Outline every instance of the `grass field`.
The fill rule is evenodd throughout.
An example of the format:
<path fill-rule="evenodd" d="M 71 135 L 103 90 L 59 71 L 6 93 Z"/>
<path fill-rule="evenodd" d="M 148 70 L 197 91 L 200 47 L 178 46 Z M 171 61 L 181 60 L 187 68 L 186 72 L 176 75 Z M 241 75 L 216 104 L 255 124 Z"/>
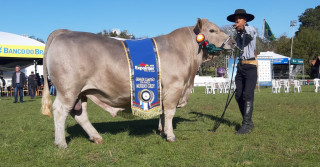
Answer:
<path fill-rule="evenodd" d="M 40 114 L 41 97 L 32 100 L 25 96 L 25 103 L 13 104 L 13 97 L 2 97 L 0 103 L 0 167 L 25 166 L 163 166 L 302 166 L 320 166 L 320 111 L 319 107 L 320 99 L 320 93 L 314 93 L 314 86 L 302 86 L 303 93 L 289 93 L 271 94 L 271 88 L 265 88 L 255 94 L 255 98 L 253 118 L 255 125 L 254 131 L 248 135 L 235 135 L 234 133 L 241 123 L 241 117 L 234 99 L 231 103 L 220 127 L 215 133 L 207 131 L 213 128 L 215 121 L 219 119 L 225 104 L 227 94 L 205 95 L 203 86 L 195 88 L 195 94 L 190 95 L 188 106 L 178 109 L 174 121 L 174 131 L 178 141 L 174 143 L 168 143 L 157 134 L 158 119 L 143 120 L 138 118 L 128 119 L 121 117 L 112 118 L 109 114 L 89 101 L 89 118 L 104 139 L 104 144 L 97 145 L 88 141 L 88 137 L 81 127 L 69 116 L 66 123 L 66 133 L 68 149 L 60 150 L 54 146 L 54 133 L 53 118 L 46 117 Z"/>

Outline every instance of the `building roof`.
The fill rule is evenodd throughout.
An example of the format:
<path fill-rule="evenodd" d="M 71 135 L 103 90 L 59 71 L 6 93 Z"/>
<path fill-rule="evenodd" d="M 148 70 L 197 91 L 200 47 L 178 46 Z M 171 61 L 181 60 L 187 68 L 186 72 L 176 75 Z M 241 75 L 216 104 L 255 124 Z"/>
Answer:
<path fill-rule="evenodd" d="M 3 71 L 14 71 L 16 65 L 20 65 L 22 69 L 23 68 L 26 67 L 34 63 L 34 61 L 42 61 L 42 60 L 45 44 L 36 40 L 23 36 L 6 32 L 0 32 L 0 72 Z"/>
<path fill-rule="evenodd" d="M 19 35 L 6 32 L 0 32 L 0 44 L 7 45 L 18 45 L 35 46 L 45 46 L 45 44 L 36 40 L 26 37 Z"/>
<path fill-rule="evenodd" d="M 265 52 L 260 52 L 260 54 L 256 56 L 258 56 L 258 58 L 270 58 L 274 59 L 283 58 L 289 58 L 290 60 L 290 58 L 276 53 L 269 51 Z"/>

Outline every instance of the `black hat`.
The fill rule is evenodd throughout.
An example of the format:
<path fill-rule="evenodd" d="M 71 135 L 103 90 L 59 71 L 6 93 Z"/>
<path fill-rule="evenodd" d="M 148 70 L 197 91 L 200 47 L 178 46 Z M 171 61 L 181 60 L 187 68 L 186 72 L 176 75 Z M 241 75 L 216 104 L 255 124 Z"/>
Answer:
<path fill-rule="evenodd" d="M 246 14 L 246 10 L 242 9 L 237 9 L 234 14 L 228 16 L 227 19 L 227 20 L 231 22 L 235 22 L 235 17 L 236 15 L 240 15 L 246 18 L 246 21 L 249 22 L 253 20 L 254 19 L 254 15 L 247 13 Z"/>

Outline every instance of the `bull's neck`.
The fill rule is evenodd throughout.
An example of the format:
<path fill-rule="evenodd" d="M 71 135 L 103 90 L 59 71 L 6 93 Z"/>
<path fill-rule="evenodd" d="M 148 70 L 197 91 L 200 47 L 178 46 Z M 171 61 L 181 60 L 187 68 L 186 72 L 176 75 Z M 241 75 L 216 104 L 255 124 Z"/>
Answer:
<path fill-rule="evenodd" d="M 191 41 L 187 43 L 190 45 L 187 47 L 192 48 L 190 52 L 190 58 L 192 59 L 193 69 L 194 69 L 193 72 L 195 75 L 200 65 L 202 64 L 203 60 L 203 51 L 201 50 L 199 50 L 199 46 L 197 42 L 196 41 L 196 35 L 193 30 L 195 28 L 192 26 L 183 28 L 185 32 L 186 35 L 184 36 L 186 37 L 185 41 Z"/>
<path fill-rule="evenodd" d="M 199 53 L 199 46 L 196 41 L 196 35 L 193 30 L 195 28 L 192 26 L 188 27 L 186 27 L 180 28 L 166 35 L 164 35 L 156 37 L 156 38 L 160 38 L 160 40 L 164 40 L 173 39 L 174 42 L 168 42 L 172 45 L 175 45 L 179 43 L 183 43 L 184 47 L 180 49 L 184 56 L 187 56 L 192 67 L 192 74 L 194 74 L 195 75 L 199 67 L 203 61 L 203 52 L 201 49 Z"/>
<path fill-rule="evenodd" d="M 192 26 L 189 27 L 185 27 L 178 29 L 174 31 L 169 34 L 167 34 L 173 38 L 182 40 L 178 42 L 183 42 L 186 46 L 186 47 L 190 49 L 186 50 L 185 51 L 185 55 L 189 55 L 187 56 L 192 60 L 192 64 L 198 67 L 200 66 L 203 61 L 203 53 L 201 49 L 199 53 L 199 46 L 197 42 L 196 41 L 196 35 L 193 30 L 195 28 Z"/>

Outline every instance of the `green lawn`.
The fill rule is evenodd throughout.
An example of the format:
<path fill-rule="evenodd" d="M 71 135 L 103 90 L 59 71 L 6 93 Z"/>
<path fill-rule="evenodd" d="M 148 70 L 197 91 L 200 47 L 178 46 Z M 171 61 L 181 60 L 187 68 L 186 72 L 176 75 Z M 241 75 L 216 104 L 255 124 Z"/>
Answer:
<path fill-rule="evenodd" d="M 174 143 L 168 143 L 157 134 L 158 119 L 143 120 L 138 118 L 128 119 L 121 117 L 112 118 L 109 113 L 104 111 L 89 101 L 89 118 L 104 139 L 104 144 L 97 145 L 90 142 L 82 128 L 69 116 L 66 123 L 66 136 L 69 149 L 61 150 L 54 146 L 54 131 L 53 118 L 46 117 L 40 114 L 41 97 L 32 100 L 25 96 L 25 103 L 13 104 L 13 97 L 2 97 L 0 103 L 0 167 L 23 166 L 313 166 L 320 166 L 320 111 L 319 107 L 320 99 L 320 93 L 314 93 L 314 86 L 302 86 L 303 93 L 289 93 L 271 94 L 271 88 L 264 88 L 255 93 L 253 120 L 256 127 L 250 135 L 235 135 L 234 133 L 241 123 L 241 116 L 234 99 L 232 100 L 222 123 L 215 133 L 208 131 L 213 128 L 215 121 L 219 119 L 224 107 L 227 95 L 223 94 L 209 95 L 204 94 L 204 87 L 195 87 L 195 93 L 191 95 L 187 107 L 178 109 L 174 121 L 174 131 L 178 141 Z"/>

